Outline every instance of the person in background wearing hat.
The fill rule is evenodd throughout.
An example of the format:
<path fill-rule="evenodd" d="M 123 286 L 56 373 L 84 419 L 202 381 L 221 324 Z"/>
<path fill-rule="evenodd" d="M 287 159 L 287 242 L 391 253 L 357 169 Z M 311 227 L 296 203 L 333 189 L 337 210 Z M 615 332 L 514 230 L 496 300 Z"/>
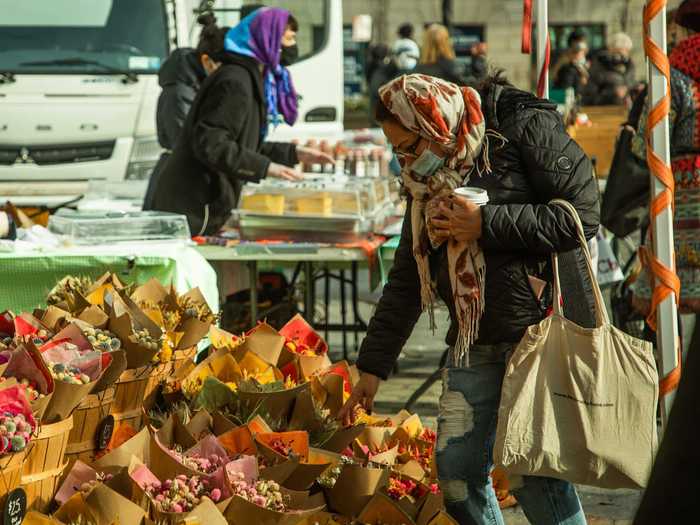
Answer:
<path fill-rule="evenodd" d="M 589 105 L 625 105 L 629 100 L 631 91 L 636 85 L 635 68 L 630 56 L 633 45 L 631 38 L 626 33 L 616 33 L 610 39 L 607 49 L 599 53 L 593 60 L 590 71 L 590 78 L 584 96 L 584 104 Z"/>

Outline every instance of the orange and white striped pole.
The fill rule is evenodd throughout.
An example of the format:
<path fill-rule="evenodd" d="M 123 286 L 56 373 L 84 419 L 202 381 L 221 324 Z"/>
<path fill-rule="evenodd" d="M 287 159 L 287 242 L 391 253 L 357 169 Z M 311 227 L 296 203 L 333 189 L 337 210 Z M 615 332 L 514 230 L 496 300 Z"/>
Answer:
<path fill-rule="evenodd" d="M 536 60 L 537 72 L 537 96 L 543 98 L 548 98 L 549 94 L 549 71 L 551 46 L 550 42 L 548 26 L 548 0 L 536 0 L 537 4 L 536 6 L 537 54 Z M 532 34 L 533 0 L 524 0 L 521 49 L 523 54 L 532 54 Z"/>
<path fill-rule="evenodd" d="M 676 274 L 673 230 L 674 180 L 670 164 L 669 120 L 670 104 L 670 67 L 666 51 L 666 0 L 648 0 L 644 9 L 644 47 L 647 58 L 650 108 L 646 132 L 647 160 L 651 175 L 651 193 L 650 214 L 652 245 L 653 253 L 647 253 L 646 260 L 647 266 L 653 277 L 654 285 L 651 304 L 652 308 L 647 322 L 656 329 L 660 361 L 660 388 L 662 420 L 666 424 L 680 376 L 680 348 L 677 307 L 680 290 L 680 282 Z"/>

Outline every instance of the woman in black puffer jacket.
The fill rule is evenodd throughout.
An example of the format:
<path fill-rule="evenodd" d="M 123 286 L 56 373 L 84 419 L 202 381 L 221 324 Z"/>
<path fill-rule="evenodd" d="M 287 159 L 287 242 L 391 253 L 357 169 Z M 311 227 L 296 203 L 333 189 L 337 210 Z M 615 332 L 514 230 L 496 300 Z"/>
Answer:
<path fill-rule="evenodd" d="M 551 302 L 551 253 L 562 253 L 560 260 L 565 312 L 568 318 L 583 326 L 594 326 L 592 289 L 586 273 L 573 219 L 559 206 L 548 204 L 554 199 L 567 200 L 578 210 L 588 239 L 596 234 L 599 223 L 599 198 L 590 160 L 567 134 L 554 104 L 512 87 L 496 78 L 479 90 L 480 108 L 468 117 L 485 124 L 487 140 L 479 148 L 467 147 L 466 151 L 491 168 L 470 175 L 469 186 L 484 188 L 490 202 L 481 208 L 455 199 L 447 220 L 427 218 L 444 238 L 465 242 L 479 241 L 475 267 L 485 268 L 484 290 L 485 308 L 478 324 L 478 336 L 469 349 L 468 367 L 453 366 L 445 370 L 438 423 L 437 460 L 439 475 L 448 511 L 460 523 L 503 523 L 489 478 L 496 419 L 506 359 L 529 327 L 544 318 Z M 455 301 L 454 287 L 469 288 L 471 279 L 454 281 L 454 258 L 443 245 L 427 249 L 428 237 L 414 245 L 414 218 L 423 216 L 413 213 L 410 198 L 395 262 L 356 362 L 363 375 L 339 416 L 349 421 L 358 402 L 370 411 L 381 378 L 387 379 L 426 302 L 418 253 L 425 249 L 431 277 L 441 298 L 449 307 L 452 323 L 446 342 L 452 347 L 464 335 L 463 310 Z M 444 109 L 444 97 L 458 86 L 437 84 L 436 103 L 420 91 L 420 75 L 399 78 L 382 89 L 382 101 L 388 101 L 403 88 L 418 109 L 429 108 L 430 118 L 406 116 L 406 107 L 380 105 L 378 119 L 398 152 L 405 152 L 405 159 L 420 158 L 427 148 L 444 160 L 445 165 L 458 172 L 465 155 L 456 158 L 454 148 L 462 148 L 466 139 L 441 121 L 440 113 L 454 117 L 455 107 Z M 514 492 L 532 523 L 586 523 L 573 486 L 565 482 L 546 478 L 526 477 L 523 487 Z M 425 135 L 397 126 L 396 122 L 428 122 L 427 129 L 452 129 L 444 141 L 425 141 Z M 403 168 L 417 173 L 414 160 Z M 478 96 L 470 94 L 473 105 L 478 105 Z M 412 194 L 411 181 L 403 178 Z M 477 129 L 468 122 L 466 129 Z"/>

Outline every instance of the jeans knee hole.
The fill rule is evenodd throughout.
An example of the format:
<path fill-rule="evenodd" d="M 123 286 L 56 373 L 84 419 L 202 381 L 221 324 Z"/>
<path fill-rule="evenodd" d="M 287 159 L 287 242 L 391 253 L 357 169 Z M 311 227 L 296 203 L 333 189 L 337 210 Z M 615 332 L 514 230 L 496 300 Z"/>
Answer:
<path fill-rule="evenodd" d="M 457 479 L 451 479 L 449 480 L 439 480 L 440 487 L 447 502 L 457 502 L 466 501 L 468 492 L 466 481 Z"/>

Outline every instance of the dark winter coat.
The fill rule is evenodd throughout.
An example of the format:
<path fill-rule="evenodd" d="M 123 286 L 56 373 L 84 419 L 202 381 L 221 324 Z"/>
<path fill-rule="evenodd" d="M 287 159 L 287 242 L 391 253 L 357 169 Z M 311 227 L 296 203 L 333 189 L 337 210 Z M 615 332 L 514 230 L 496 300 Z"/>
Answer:
<path fill-rule="evenodd" d="M 176 143 L 189 111 L 201 84 L 206 79 L 206 74 L 200 62 L 198 53 L 193 48 L 178 48 L 168 57 L 159 70 L 158 79 L 162 91 L 158 99 L 156 114 L 157 135 L 160 146 L 165 149 L 151 174 L 144 202 L 144 209 L 152 209 L 154 196 L 160 175 L 166 164 L 172 150 Z"/>
<path fill-rule="evenodd" d="M 460 85 L 465 85 L 465 80 L 458 71 L 456 60 L 440 57 L 436 63 L 428 64 L 420 62 L 412 73 L 428 75 L 435 77 Z"/>
<path fill-rule="evenodd" d="M 486 189 L 491 202 L 482 208 L 482 234 L 480 241 L 486 260 L 485 312 L 481 320 L 478 344 L 517 343 L 529 326 L 538 323 L 544 316 L 551 301 L 551 290 L 546 290 L 540 301 L 529 286 L 528 274 L 551 283 L 551 252 L 562 252 L 560 273 L 567 317 L 584 326 L 594 326 L 593 303 L 591 283 L 585 274 L 585 262 L 580 252 L 574 222 L 562 207 L 547 204 L 557 198 L 569 201 L 579 212 L 588 239 L 597 233 L 599 221 L 599 198 L 591 163 L 580 148 L 567 134 L 554 104 L 511 87 L 493 86 L 482 92 L 482 103 L 488 129 L 499 131 L 508 141 L 502 148 L 492 143 L 488 154 L 494 172 L 470 179 L 469 185 Z M 362 346 L 357 365 L 362 370 L 386 379 L 421 313 L 420 282 L 412 249 L 410 213 L 407 213 L 393 267 Z M 452 323 L 447 339 L 448 346 L 455 343 L 457 331 L 445 248 L 430 256 L 431 269 L 440 296 L 449 307 Z"/>
<path fill-rule="evenodd" d="M 576 95 L 581 94 L 589 78 L 587 71 L 581 69 L 584 66 L 578 66 L 570 62 L 567 62 L 559 68 L 554 84 L 555 88 L 562 89 L 573 88 Z"/>
<path fill-rule="evenodd" d="M 154 196 L 154 209 L 186 214 L 193 235 L 214 233 L 224 224 L 237 204 L 243 182 L 259 182 L 266 174 L 269 165 L 272 161 L 292 166 L 297 163 L 295 146 L 287 143 L 263 142 L 261 130 L 267 114 L 263 93 L 262 75 L 255 60 L 239 55 L 228 54 L 222 66 L 204 81 L 195 99 L 172 155 L 163 171 Z"/>
<path fill-rule="evenodd" d="M 160 145 L 165 149 L 173 150 L 185 122 L 188 113 L 202 82 L 206 79 L 206 73 L 199 59 L 198 53 L 193 48 L 179 48 L 174 51 L 163 64 L 158 75 L 159 84 L 162 90 L 158 100 L 156 115 L 157 132 Z"/>
<path fill-rule="evenodd" d="M 584 91 L 584 103 L 588 105 L 618 105 L 624 103 L 626 97 L 620 98 L 616 92 L 617 87 L 626 87 L 629 91 L 635 84 L 635 70 L 634 65 L 630 58 L 620 56 L 603 50 L 593 59 L 590 71 L 590 79 Z"/>

